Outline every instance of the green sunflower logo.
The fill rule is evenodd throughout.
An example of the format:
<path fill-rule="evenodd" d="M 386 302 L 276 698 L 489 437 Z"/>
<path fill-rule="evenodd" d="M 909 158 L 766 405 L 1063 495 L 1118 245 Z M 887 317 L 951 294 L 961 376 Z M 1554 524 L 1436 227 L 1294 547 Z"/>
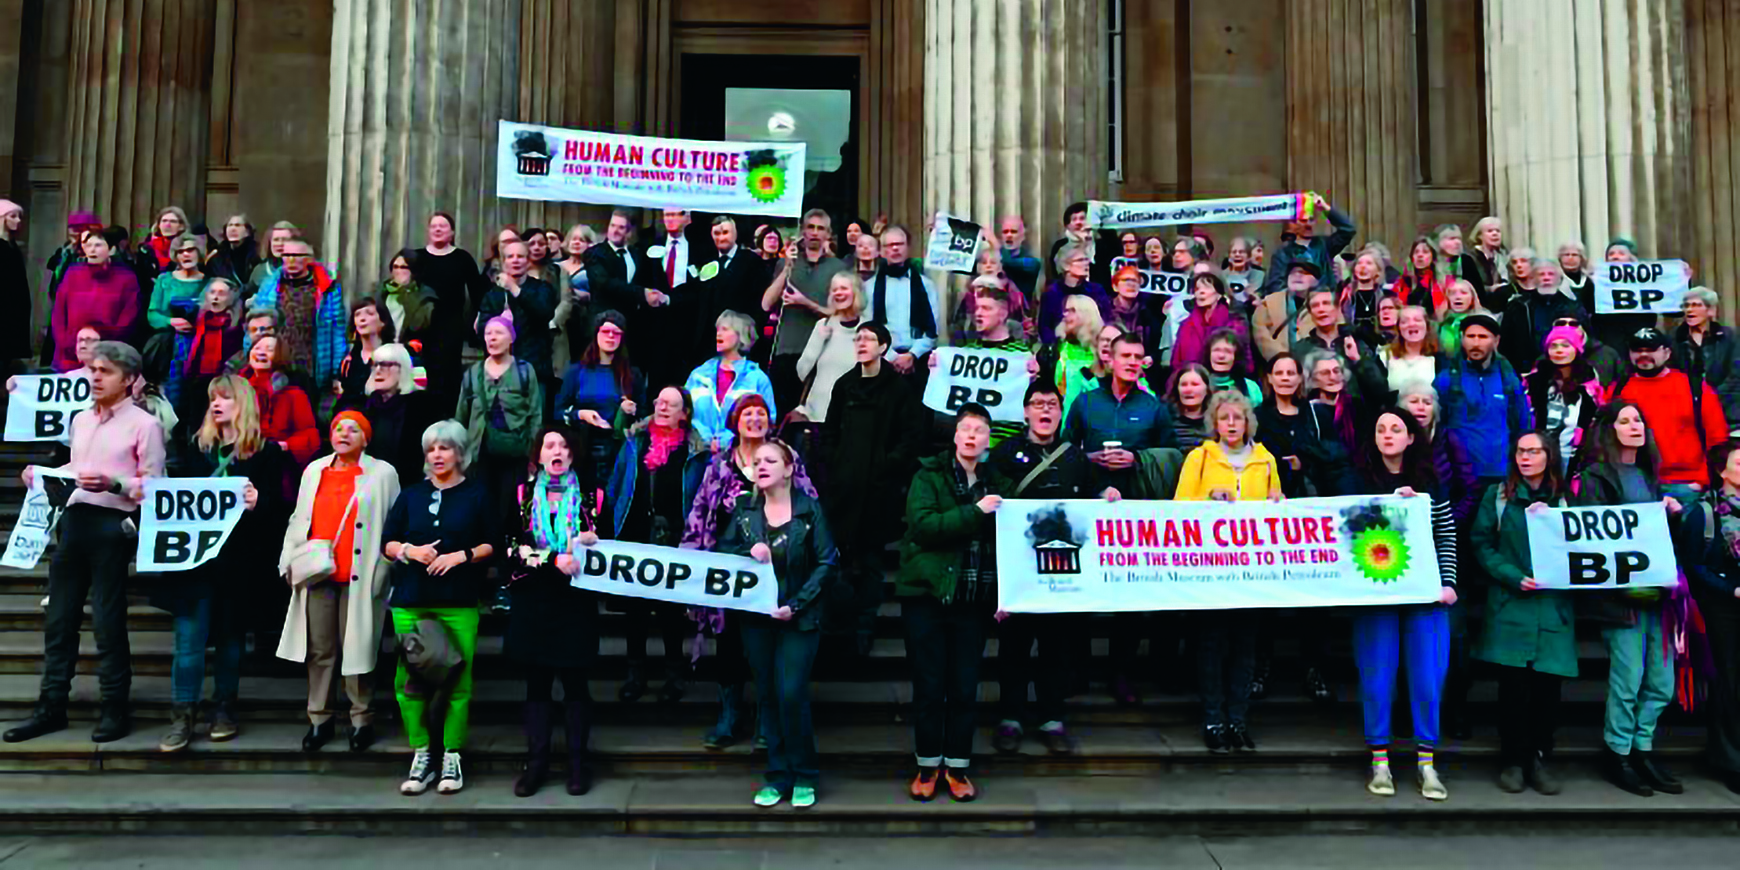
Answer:
<path fill-rule="evenodd" d="M 753 198 L 764 203 L 773 203 L 781 199 L 785 193 L 787 181 L 784 169 L 776 164 L 755 166 L 746 174 L 746 184 L 748 191 Z"/>
<path fill-rule="evenodd" d="M 1370 528 L 1356 535 L 1351 542 L 1352 558 L 1361 572 L 1372 581 L 1378 583 L 1393 583 L 1406 572 L 1410 562 L 1409 548 L 1402 535 L 1391 528 Z"/>

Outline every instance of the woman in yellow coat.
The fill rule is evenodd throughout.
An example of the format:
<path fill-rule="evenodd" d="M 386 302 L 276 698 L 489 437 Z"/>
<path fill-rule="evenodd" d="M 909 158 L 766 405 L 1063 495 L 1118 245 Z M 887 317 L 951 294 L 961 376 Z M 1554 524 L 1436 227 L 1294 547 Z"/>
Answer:
<path fill-rule="evenodd" d="M 1283 497 L 1276 458 L 1254 440 L 1258 423 L 1248 396 L 1229 389 L 1216 394 L 1209 400 L 1205 414 L 1212 427 L 1211 438 L 1190 452 L 1183 465 L 1175 498 L 1181 500 L 1243 501 L 1268 499 L 1278 501 Z M 1215 610 L 1198 613 L 1198 683 L 1204 709 L 1204 742 L 1213 754 L 1254 752 L 1257 746 L 1246 725 L 1250 686 L 1255 666 L 1260 610 Z"/>

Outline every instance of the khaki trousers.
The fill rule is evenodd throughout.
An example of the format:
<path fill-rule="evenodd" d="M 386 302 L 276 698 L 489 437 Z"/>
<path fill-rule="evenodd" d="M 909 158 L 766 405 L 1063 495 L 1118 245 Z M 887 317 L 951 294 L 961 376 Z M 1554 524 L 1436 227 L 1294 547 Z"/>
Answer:
<path fill-rule="evenodd" d="M 308 712 L 311 725 L 321 725 L 333 718 L 332 688 L 333 678 L 339 669 L 340 653 L 345 643 L 349 586 L 325 580 L 309 588 L 307 603 L 307 632 Z M 354 728 L 372 723 L 372 674 L 343 676 L 344 691 L 350 700 L 350 721 Z"/>

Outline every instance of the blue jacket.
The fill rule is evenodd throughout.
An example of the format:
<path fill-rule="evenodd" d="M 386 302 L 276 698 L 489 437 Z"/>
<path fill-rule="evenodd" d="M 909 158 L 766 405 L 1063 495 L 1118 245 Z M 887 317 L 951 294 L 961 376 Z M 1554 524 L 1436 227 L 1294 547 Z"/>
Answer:
<path fill-rule="evenodd" d="M 729 430 L 727 423 L 731 408 L 743 396 L 752 393 L 759 393 L 768 405 L 770 421 L 777 422 L 779 418 L 771 381 L 758 365 L 747 359 L 740 359 L 735 366 L 736 377 L 722 402 L 718 397 L 717 386 L 721 359 L 715 357 L 695 369 L 689 376 L 684 387 L 690 395 L 694 407 L 693 428 L 704 443 L 710 447 L 713 439 L 718 438 L 722 449 L 730 447 L 734 440 L 734 433 Z"/>
<path fill-rule="evenodd" d="M 641 463 L 641 455 L 647 444 L 646 425 L 651 422 L 649 418 L 633 428 L 619 450 L 606 489 L 606 502 L 611 513 L 612 524 L 609 535 L 615 537 L 621 534 L 634 498 L 634 491 Z M 695 431 L 691 430 L 689 441 L 690 453 L 682 468 L 683 484 L 683 502 L 685 506 L 693 504 L 712 455 L 705 444 L 699 442 Z M 680 536 L 685 518 L 679 515 L 674 522 L 674 532 Z"/>
<path fill-rule="evenodd" d="M 317 263 L 312 266 L 317 297 L 314 330 L 314 383 L 324 390 L 338 375 L 341 362 L 348 354 L 349 313 L 343 290 L 337 278 Z M 280 285 L 284 272 L 280 269 L 270 273 L 262 282 L 259 290 L 248 304 L 249 308 L 279 308 Z M 247 341 L 244 348 L 251 348 L 251 341 Z"/>
<path fill-rule="evenodd" d="M 1466 447 L 1476 476 L 1483 479 L 1497 479 L 1506 476 L 1509 468 L 1508 454 L 1512 438 L 1534 427 L 1527 396 L 1513 368 L 1502 357 L 1494 355 L 1483 368 L 1477 368 L 1462 356 L 1454 357 L 1433 381 L 1441 403 L 1440 420 L 1449 431 L 1459 434 Z"/>
<path fill-rule="evenodd" d="M 1167 404 L 1145 389 L 1135 388 L 1119 403 L 1109 381 L 1078 396 L 1071 406 L 1062 429 L 1063 437 L 1087 454 L 1103 450 L 1106 441 L 1120 441 L 1123 449 L 1136 453 L 1152 448 L 1178 446 L 1170 412 Z M 1089 468 L 1095 491 L 1111 486 L 1130 491 L 1140 470 L 1140 464 L 1121 472 L 1115 472 L 1092 464 Z"/>

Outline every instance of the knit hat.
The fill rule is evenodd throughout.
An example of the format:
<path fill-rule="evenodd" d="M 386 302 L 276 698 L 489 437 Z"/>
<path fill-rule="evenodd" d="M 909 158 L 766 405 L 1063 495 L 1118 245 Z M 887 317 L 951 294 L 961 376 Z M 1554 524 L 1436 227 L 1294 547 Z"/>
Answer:
<path fill-rule="evenodd" d="M 16 212 L 22 212 L 22 206 L 15 202 L 8 199 L 0 199 L 0 217 Z"/>
<path fill-rule="evenodd" d="M 335 429 L 340 422 L 348 420 L 356 424 L 363 432 L 366 440 L 372 440 L 372 426 L 363 414 L 355 410 L 347 410 L 339 413 L 333 417 L 329 431 Z"/>
<path fill-rule="evenodd" d="M 517 341 L 517 331 L 511 318 L 501 315 L 496 315 L 488 320 L 485 325 L 485 331 L 491 325 L 499 324 L 509 332 L 511 340 Z"/>
<path fill-rule="evenodd" d="M 1567 326 L 1558 326 L 1550 330 L 1543 343 L 1543 349 L 1550 346 L 1553 342 L 1562 340 L 1570 344 L 1580 356 L 1585 352 L 1586 341 L 1580 329 Z"/>
<path fill-rule="evenodd" d="M 1610 250 L 1615 247 L 1622 247 L 1629 251 L 1633 256 L 1637 256 L 1637 246 L 1635 242 L 1627 237 L 1619 236 L 1615 236 L 1608 244 L 1605 250 Z"/>
<path fill-rule="evenodd" d="M 104 224 L 95 213 L 87 211 L 75 211 L 70 214 L 67 221 L 68 229 L 81 229 L 89 227 L 100 227 Z"/>
<path fill-rule="evenodd" d="M 606 323 L 613 324 L 626 335 L 627 331 L 627 321 L 624 315 L 613 309 L 606 309 L 593 316 L 591 327 L 591 334 L 595 336 L 599 329 Z"/>
<path fill-rule="evenodd" d="M 1468 329 L 1477 326 L 1483 327 L 1496 337 L 1500 333 L 1498 320 L 1488 313 L 1474 313 L 1468 315 L 1461 321 L 1459 329 L 1464 335 Z"/>

